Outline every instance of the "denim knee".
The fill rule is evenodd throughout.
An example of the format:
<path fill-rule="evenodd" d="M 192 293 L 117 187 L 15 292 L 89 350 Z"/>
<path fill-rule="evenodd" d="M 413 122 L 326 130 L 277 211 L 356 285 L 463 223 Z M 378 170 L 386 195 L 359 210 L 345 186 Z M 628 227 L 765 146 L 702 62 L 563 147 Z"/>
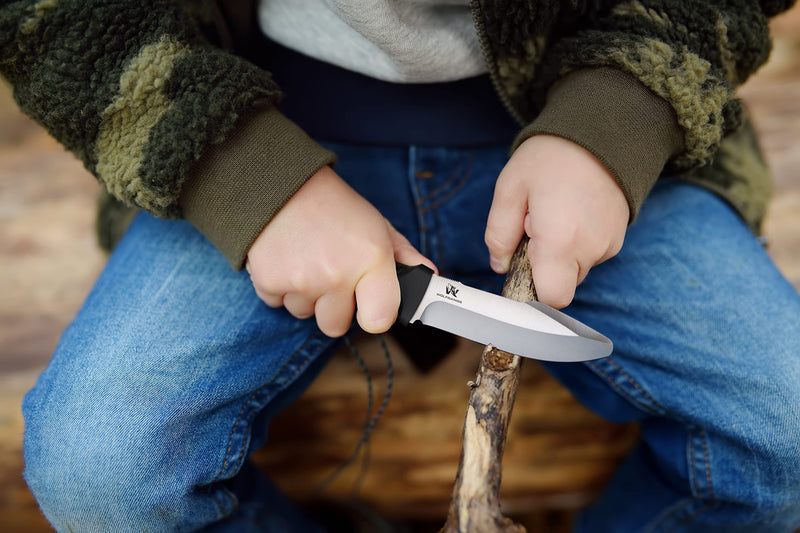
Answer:
<path fill-rule="evenodd" d="M 166 460 L 161 450 L 151 446 L 127 420 L 116 420 L 111 410 L 106 417 L 85 417 L 79 398 L 59 396 L 56 401 L 64 407 L 56 407 L 48 402 L 32 406 L 33 398 L 53 395 L 36 388 L 29 395 L 25 405 L 26 431 L 24 449 L 26 467 L 24 477 L 46 517 L 58 531 L 122 531 L 135 528 L 139 530 L 152 522 L 153 512 L 158 505 L 168 509 L 174 505 L 166 504 L 165 499 L 172 497 L 158 478 L 161 474 L 158 465 Z"/>
<path fill-rule="evenodd" d="M 694 495 L 706 501 L 708 517 L 699 521 L 711 524 L 749 524 L 741 531 L 778 532 L 791 532 L 800 526 L 800 418 L 800 381 L 794 378 L 788 368 L 769 368 L 766 364 L 763 369 L 752 374 L 748 380 L 738 379 L 732 381 L 739 390 L 726 402 L 729 412 L 706 418 L 703 430 L 695 429 L 686 456 L 690 458 L 690 480 Z M 765 359 L 775 362 L 776 358 L 765 353 Z M 740 531 L 735 528 L 725 531 Z"/>
<path fill-rule="evenodd" d="M 738 432 L 732 434 L 739 437 L 738 444 L 743 455 L 753 456 L 752 467 L 746 469 L 741 461 L 730 469 L 750 487 L 747 495 L 754 514 L 763 516 L 763 522 L 784 523 L 791 532 L 800 526 L 800 410 L 800 382 L 773 377 L 769 392 L 761 398 L 763 409 L 754 409 L 749 413 L 753 418 L 747 425 L 749 434 Z M 732 432 L 736 430 L 737 422 L 731 422 Z"/>
<path fill-rule="evenodd" d="M 115 450 L 121 437 L 110 424 L 95 424 L 79 416 L 75 417 L 68 408 L 53 409 L 52 405 L 42 404 L 32 407 L 32 397 L 51 396 L 38 387 L 29 393 L 24 410 L 26 429 L 24 448 L 25 464 L 24 477 L 46 517 L 58 531 L 71 531 L 80 530 L 97 531 L 112 524 L 112 516 L 121 513 L 126 500 L 135 500 L 135 486 L 134 473 L 129 464 L 130 454 L 116 454 Z M 59 400 L 69 405 L 75 398 L 63 397 Z"/>
<path fill-rule="evenodd" d="M 93 531 L 110 530 L 115 521 L 126 520 L 133 522 L 137 517 L 131 515 L 135 508 L 123 509 L 128 501 L 137 499 L 133 470 L 113 452 L 113 440 L 100 431 L 84 427 L 80 424 L 52 423 L 52 417 L 47 413 L 28 414 L 26 418 L 25 467 L 24 477 L 46 517 L 58 531 Z M 127 515 L 123 520 L 121 514 Z"/>
<path fill-rule="evenodd" d="M 204 463 L 190 452 L 185 420 L 170 420 L 169 410 L 144 409 L 127 394 L 105 395 L 68 383 L 68 378 L 53 380 L 47 372 L 25 398 L 23 409 L 26 424 L 24 444 L 25 469 L 24 478 L 46 517 L 57 531 L 128 531 L 189 530 L 214 521 L 230 513 L 236 504 L 234 499 L 220 483 L 215 489 L 207 484 L 216 456 L 210 452 Z"/>

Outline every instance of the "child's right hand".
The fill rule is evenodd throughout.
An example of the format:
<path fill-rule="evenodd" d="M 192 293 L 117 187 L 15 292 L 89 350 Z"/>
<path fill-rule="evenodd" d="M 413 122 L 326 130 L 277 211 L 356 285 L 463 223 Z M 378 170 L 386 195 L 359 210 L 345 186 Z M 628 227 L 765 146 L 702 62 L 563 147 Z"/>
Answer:
<path fill-rule="evenodd" d="M 270 307 L 284 306 L 293 316 L 303 319 L 315 315 L 317 323 L 322 332 L 332 337 L 344 335 L 351 325 L 355 307 L 359 325 L 369 333 L 381 333 L 389 329 L 396 319 L 400 301 L 400 293 L 394 261 L 412 265 L 423 263 L 435 270 L 433 263 L 423 256 L 366 200 L 344 182 L 331 168 L 326 166 L 309 179 L 262 231 L 248 252 L 247 264 L 257 295 Z"/>

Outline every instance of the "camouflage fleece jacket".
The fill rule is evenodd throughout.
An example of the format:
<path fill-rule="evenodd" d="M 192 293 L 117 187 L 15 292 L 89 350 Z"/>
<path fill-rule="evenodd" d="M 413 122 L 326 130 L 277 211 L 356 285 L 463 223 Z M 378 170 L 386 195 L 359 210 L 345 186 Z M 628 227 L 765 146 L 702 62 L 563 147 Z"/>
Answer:
<path fill-rule="evenodd" d="M 186 217 L 210 238 L 236 268 L 241 268 L 247 250 L 269 220 L 316 170 L 336 159 L 275 109 L 281 92 L 269 75 L 241 57 L 242 51 L 223 44 L 233 42 L 232 27 L 252 27 L 251 1 L 89 0 L 0 0 L 0 73 L 12 84 L 18 105 L 78 157 L 116 200 L 163 217 Z M 749 130 L 740 128 L 742 111 L 733 91 L 769 57 L 768 18 L 788 8 L 794 0 L 538 0 L 472 0 L 474 19 L 497 94 L 521 128 L 516 144 L 534 134 L 548 133 L 568 138 L 592 151 L 610 170 L 623 188 L 634 216 L 661 171 L 713 189 L 737 208 L 752 227 L 758 227 L 769 191 L 763 165 Z"/>

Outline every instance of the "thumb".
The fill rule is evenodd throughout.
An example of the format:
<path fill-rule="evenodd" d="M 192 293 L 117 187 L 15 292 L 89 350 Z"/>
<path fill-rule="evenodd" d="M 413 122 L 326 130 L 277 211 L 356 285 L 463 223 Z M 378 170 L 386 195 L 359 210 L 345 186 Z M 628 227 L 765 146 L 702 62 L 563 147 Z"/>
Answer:
<path fill-rule="evenodd" d="M 438 274 L 438 270 L 434 263 L 423 255 L 409 242 L 407 238 L 400 233 L 387 221 L 388 226 L 394 252 L 394 258 L 396 262 L 412 266 L 423 264 L 431 268 L 434 272 Z"/>

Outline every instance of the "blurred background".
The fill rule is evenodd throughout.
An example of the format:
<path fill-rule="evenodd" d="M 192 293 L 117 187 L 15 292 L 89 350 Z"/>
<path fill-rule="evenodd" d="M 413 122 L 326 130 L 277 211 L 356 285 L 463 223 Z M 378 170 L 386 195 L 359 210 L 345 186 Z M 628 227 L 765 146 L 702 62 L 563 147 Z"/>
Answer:
<path fill-rule="evenodd" d="M 47 363 L 61 333 L 82 302 L 106 259 L 96 246 L 94 229 L 95 203 L 99 186 L 77 161 L 40 128 L 16 109 L 8 86 L 0 80 L 0 531 L 49 531 L 22 479 L 21 447 L 23 426 L 20 408 L 22 398 Z M 774 49 L 769 63 L 744 85 L 739 94 L 749 109 L 775 179 L 774 197 L 764 229 L 769 241 L 769 251 L 786 277 L 800 290 L 800 5 L 773 21 Z M 462 418 L 458 413 L 456 427 L 460 427 Z"/>

